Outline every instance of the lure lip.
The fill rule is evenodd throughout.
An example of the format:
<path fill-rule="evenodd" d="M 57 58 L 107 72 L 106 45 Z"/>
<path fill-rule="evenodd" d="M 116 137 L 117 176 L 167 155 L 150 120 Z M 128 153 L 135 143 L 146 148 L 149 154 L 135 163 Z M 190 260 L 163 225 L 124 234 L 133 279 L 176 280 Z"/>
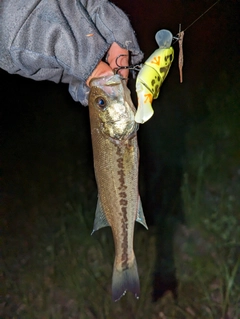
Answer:
<path fill-rule="evenodd" d="M 155 39 L 160 49 L 166 49 L 170 47 L 172 43 L 173 37 L 172 33 L 168 30 L 164 29 L 160 29 L 155 35 Z"/>

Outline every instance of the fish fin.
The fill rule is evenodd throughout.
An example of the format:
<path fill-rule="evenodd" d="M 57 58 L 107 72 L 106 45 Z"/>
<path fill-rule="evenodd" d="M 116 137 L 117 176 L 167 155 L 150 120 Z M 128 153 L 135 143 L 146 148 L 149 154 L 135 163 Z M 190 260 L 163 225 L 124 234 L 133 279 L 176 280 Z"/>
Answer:
<path fill-rule="evenodd" d="M 148 229 L 145 218 L 143 210 L 141 200 L 139 195 L 138 208 L 138 209 L 136 221 L 140 223 L 147 229 Z"/>
<path fill-rule="evenodd" d="M 97 206 L 96 208 L 94 224 L 92 233 L 90 234 L 94 234 L 93 233 L 101 228 L 108 226 L 110 226 L 106 218 L 106 216 L 102 208 L 101 203 L 99 197 L 98 199 Z"/>
<path fill-rule="evenodd" d="M 140 290 L 140 285 L 138 273 L 136 260 L 134 256 L 134 261 L 131 267 L 128 268 L 120 271 L 114 265 L 112 281 L 112 297 L 113 301 L 117 301 L 125 294 L 127 290 L 132 292 L 137 299 L 139 298 Z"/>

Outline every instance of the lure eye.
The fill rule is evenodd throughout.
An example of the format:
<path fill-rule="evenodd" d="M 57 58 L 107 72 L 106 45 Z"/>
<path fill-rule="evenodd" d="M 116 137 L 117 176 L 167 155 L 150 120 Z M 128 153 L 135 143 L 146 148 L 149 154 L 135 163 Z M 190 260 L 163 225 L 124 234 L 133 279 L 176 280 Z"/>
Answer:
<path fill-rule="evenodd" d="M 101 97 L 97 97 L 95 101 L 98 106 L 99 107 L 104 110 L 107 104 L 105 99 Z"/>

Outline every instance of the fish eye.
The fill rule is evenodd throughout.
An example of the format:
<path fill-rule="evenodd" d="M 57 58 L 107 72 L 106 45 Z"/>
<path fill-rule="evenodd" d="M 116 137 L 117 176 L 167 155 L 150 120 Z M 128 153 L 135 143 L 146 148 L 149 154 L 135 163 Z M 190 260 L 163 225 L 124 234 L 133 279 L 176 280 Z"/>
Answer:
<path fill-rule="evenodd" d="M 98 97 L 98 99 L 97 97 L 95 101 L 96 103 L 101 109 L 105 109 L 106 105 L 107 104 L 105 99 L 101 97 Z"/>

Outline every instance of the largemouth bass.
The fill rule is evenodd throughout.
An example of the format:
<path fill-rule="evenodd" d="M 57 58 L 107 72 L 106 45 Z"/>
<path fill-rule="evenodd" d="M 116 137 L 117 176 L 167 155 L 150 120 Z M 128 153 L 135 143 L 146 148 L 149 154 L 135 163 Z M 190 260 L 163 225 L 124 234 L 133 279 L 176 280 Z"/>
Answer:
<path fill-rule="evenodd" d="M 98 200 L 95 217 L 93 232 L 105 226 L 110 226 L 112 230 L 115 247 L 115 257 L 112 280 L 112 297 L 114 301 L 119 300 L 129 289 L 138 299 L 140 291 L 140 287 L 137 266 L 133 249 L 133 241 L 135 220 L 139 222 L 147 228 L 138 190 L 138 177 L 139 155 L 137 136 L 138 125 L 134 119 L 136 110 L 131 100 L 130 92 L 125 83 L 118 74 L 94 79 L 90 81 L 89 108 L 95 174 L 98 188 Z"/>

